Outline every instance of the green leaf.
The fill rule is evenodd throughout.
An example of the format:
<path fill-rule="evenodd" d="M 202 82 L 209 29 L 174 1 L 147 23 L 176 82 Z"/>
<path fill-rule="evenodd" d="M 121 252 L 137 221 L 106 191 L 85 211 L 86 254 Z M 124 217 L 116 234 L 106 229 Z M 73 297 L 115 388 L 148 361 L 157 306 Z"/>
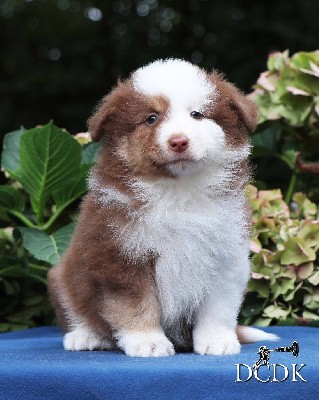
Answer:
<path fill-rule="evenodd" d="M 308 278 L 313 272 L 314 270 L 314 266 L 312 262 L 308 262 L 310 263 L 301 264 L 297 269 L 297 275 L 299 280 L 303 280 Z"/>
<path fill-rule="evenodd" d="M 8 277 L 10 278 L 9 280 L 5 279 L 2 278 L 0 282 L 2 283 L 4 287 L 4 291 L 6 295 L 11 296 L 16 296 L 19 294 L 20 290 L 20 286 L 17 281 L 10 279 L 13 277 Z M 7 306 L 10 308 L 10 305 Z M 1 308 L 1 312 L 2 314 L 2 310 Z"/>
<path fill-rule="evenodd" d="M 319 285 L 319 271 L 316 271 L 315 273 L 308 278 L 308 280 L 312 285 L 317 286 Z"/>
<path fill-rule="evenodd" d="M 272 318 L 259 318 L 255 321 L 255 325 L 260 326 L 269 326 L 272 320 Z"/>
<path fill-rule="evenodd" d="M 55 127 L 52 122 L 42 127 L 32 129 L 23 133 L 21 137 L 20 150 L 20 159 L 21 163 L 19 169 L 14 173 L 14 177 L 21 183 L 24 188 L 30 195 L 33 208 L 38 217 L 38 221 L 42 219 L 43 210 L 47 198 L 54 192 L 60 189 L 62 184 L 64 187 L 67 180 L 72 179 L 79 169 L 81 160 L 81 146 L 73 137 L 64 131 L 56 127 Z"/>
<path fill-rule="evenodd" d="M 309 68 L 310 66 L 310 62 L 312 62 L 317 65 L 319 65 L 319 51 L 317 50 L 318 51 L 308 52 L 301 52 L 294 54 L 291 58 L 291 64 L 297 67 L 298 68 Z"/>
<path fill-rule="evenodd" d="M 282 253 L 281 258 L 281 264 L 286 265 L 293 265 L 297 266 L 304 263 L 316 260 L 316 254 L 314 250 L 305 242 L 301 239 L 292 237 L 285 243 L 285 249 Z"/>
<path fill-rule="evenodd" d="M 23 212 L 25 205 L 23 197 L 20 191 L 11 186 L 7 185 L 0 185 L 0 217 L 6 220 L 10 220 L 7 215 L 9 211 L 14 211 Z"/>
<path fill-rule="evenodd" d="M 302 239 L 306 242 L 308 246 L 315 247 L 319 247 L 319 223 L 313 224 L 315 223 L 310 223 L 301 228 L 297 235 L 297 237 Z"/>
<path fill-rule="evenodd" d="M 282 294 L 286 294 L 289 290 L 293 290 L 294 288 L 294 281 L 296 280 L 290 279 L 278 279 L 275 283 L 273 289 L 273 294 L 272 299 L 275 300 L 278 296 Z"/>
<path fill-rule="evenodd" d="M 298 192 L 293 195 L 293 201 L 295 202 L 305 218 L 309 218 L 311 219 L 315 217 L 317 213 L 317 206 L 309 200 L 305 194 Z"/>
<path fill-rule="evenodd" d="M 285 151 L 280 155 L 277 156 L 288 165 L 290 169 L 294 170 L 296 165 L 296 162 L 297 152 L 291 149 Z"/>
<path fill-rule="evenodd" d="M 276 151 L 277 147 L 277 144 L 280 137 L 281 129 L 277 126 L 273 125 L 271 126 L 266 128 L 260 131 L 259 131 L 251 136 L 251 141 L 254 147 L 256 147 L 266 149 L 270 156 L 272 154 Z"/>
<path fill-rule="evenodd" d="M 281 100 L 285 107 L 282 112 L 282 116 L 287 119 L 292 126 L 302 126 L 310 113 L 312 106 L 312 100 L 310 97 L 300 96 L 295 96 L 290 93 L 288 93 L 282 96 Z"/>
<path fill-rule="evenodd" d="M 92 165 L 96 160 L 101 146 L 100 143 L 95 142 L 91 142 L 86 145 L 83 146 L 82 151 L 82 164 L 87 164 Z"/>
<path fill-rule="evenodd" d="M 268 298 L 269 294 L 269 283 L 267 280 L 263 279 L 256 280 L 254 279 L 250 279 L 250 280 L 248 283 L 248 290 L 253 292 L 257 292 L 261 297 Z"/>
<path fill-rule="evenodd" d="M 25 276 L 24 271 L 24 269 L 21 264 L 21 260 L 19 258 L 8 256 L 0 256 L 0 281 L 2 277 L 3 278 L 20 278 Z"/>
<path fill-rule="evenodd" d="M 45 299 L 46 298 L 42 295 L 34 295 L 29 297 L 25 299 L 24 298 L 23 304 L 26 306 L 30 307 L 35 306 L 42 303 Z"/>
<path fill-rule="evenodd" d="M 11 171 L 15 171 L 19 168 L 20 164 L 20 140 L 22 133 L 26 130 L 22 126 L 20 129 L 6 134 L 4 138 L 2 155 L 1 160 L 1 168 L 9 172 Z"/>
<path fill-rule="evenodd" d="M 86 184 L 86 180 L 88 173 L 89 169 L 89 165 L 82 165 L 76 175 L 75 179 L 69 182 L 68 185 L 63 187 L 59 190 L 53 193 L 53 199 L 57 207 L 63 209 L 85 193 L 87 189 Z"/>
<path fill-rule="evenodd" d="M 289 62 L 289 51 L 287 50 L 283 52 L 275 52 L 271 54 L 270 55 L 268 59 L 267 66 L 270 71 L 281 71 Z"/>
<path fill-rule="evenodd" d="M 49 235 L 37 229 L 31 228 L 19 228 L 23 239 L 23 245 L 36 259 L 40 260 L 45 261 L 52 265 L 59 263 L 60 258 L 67 248 L 71 239 L 74 229 L 76 223 L 72 223 L 54 232 L 53 234 Z"/>
<path fill-rule="evenodd" d="M 298 285 L 293 288 L 293 290 L 288 293 L 284 294 L 283 297 L 285 301 L 289 302 L 293 300 L 296 293 L 301 287 L 303 284 L 303 282 L 300 282 Z"/>
<path fill-rule="evenodd" d="M 306 318 L 312 319 L 315 320 L 319 320 L 319 315 L 314 313 L 307 310 L 303 311 L 303 317 Z"/>
<path fill-rule="evenodd" d="M 244 302 L 241 309 L 241 315 L 245 318 L 246 318 L 260 314 L 261 314 L 265 306 L 265 300 L 258 297 L 256 292 L 248 292 L 244 298 Z"/>
<path fill-rule="evenodd" d="M 264 309 L 264 313 L 263 314 L 265 317 L 279 319 L 281 320 L 286 318 L 290 312 L 292 310 L 288 309 L 285 309 L 281 306 L 277 304 L 273 304 L 275 305 L 270 305 Z"/>

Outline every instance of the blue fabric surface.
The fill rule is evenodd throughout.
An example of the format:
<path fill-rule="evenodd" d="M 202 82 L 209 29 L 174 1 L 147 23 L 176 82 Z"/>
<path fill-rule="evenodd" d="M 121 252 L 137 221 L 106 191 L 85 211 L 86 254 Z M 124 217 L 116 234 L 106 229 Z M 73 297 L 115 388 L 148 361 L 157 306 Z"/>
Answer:
<path fill-rule="evenodd" d="M 224 399 L 319 399 L 319 328 L 299 327 L 271 327 L 264 330 L 278 334 L 281 339 L 277 342 L 268 342 L 243 345 L 241 354 L 233 356 L 201 356 L 185 353 L 165 358 L 130 358 L 119 352 L 98 351 L 90 352 L 68 352 L 63 350 L 61 335 L 57 328 L 43 327 L 25 331 L 0 335 L 0 400 L 59 399 L 77 400 L 96 399 L 145 399 L 149 400 L 166 399 Z M 251 366 L 257 361 L 258 357 L 256 353 L 262 344 L 272 348 L 289 345 L 295 340 L 299 342 L 300 354 L 296 358 L 290 353 L 271 353 L 270 363 L 279 363 L 288 366 L 290 374 L 287 381 L 262 383 L 253 378 L 247 382 L 236 382 L 236 363 L 244 363 Z M 306 365 L 300 372 L 307 383 L 301 381 L 291 382 L 291 363 Z M 265 366 L 259 374 L 262 380 L 269 374 Z M 247 372 L 243 369 L 242 380 L 246 378 Z M 282 375 L 278 374 L 278 379 L 282 379 Z"/>

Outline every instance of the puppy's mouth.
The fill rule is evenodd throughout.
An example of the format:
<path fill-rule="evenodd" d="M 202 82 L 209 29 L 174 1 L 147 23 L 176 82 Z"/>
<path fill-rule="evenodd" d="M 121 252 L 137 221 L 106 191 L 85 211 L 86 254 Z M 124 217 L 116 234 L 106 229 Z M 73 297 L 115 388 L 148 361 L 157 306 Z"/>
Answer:
<path fill-rule="evenodd" d="M 186 158 L 180 158 L 180 159 L 169 161 L 163 164 L 166 166 L 177 165 L 186 165 L 184 166 L 190 165 L 195 163 L 195 161 L 194 159 Z"/>
<path fill-rule="evenodd" d="M 164 161 L 158 162 L 153 162 L 155 165 L 163 167 L 168 167 L 175 166 L 182 167 L 183 169 L 196 163 L 196 160 L 192 158 L 186 157 L 182 158 L 179 158 L 171 160 Z"/>

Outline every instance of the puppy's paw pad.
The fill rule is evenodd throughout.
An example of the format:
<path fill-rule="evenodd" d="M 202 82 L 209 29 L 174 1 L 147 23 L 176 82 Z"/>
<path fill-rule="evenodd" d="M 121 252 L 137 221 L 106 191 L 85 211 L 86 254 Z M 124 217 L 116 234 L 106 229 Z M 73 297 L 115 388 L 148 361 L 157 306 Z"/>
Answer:
<path fill-rule="evenodd" d="M 146 332 L 139 332 L 119 331 L 116 335 L 118 342 L 118 346 L 128 355 L 134 357 L 163 357 L 168 356 L 176 354 L 175 353 L 172 343 L 168 340 L 164 333 L 156 331 Z"/>
<path fill-rule="evenodd" d="M 74 351 L 90 350 L 101 349 L 112 349 L 112 343 L 106 339 L 102 339 L 93 333 L 85 330 L 79 329 L 75 330 L 67 333 L 64 337 L 63 343 L 65 350 Z"/>
<path fill-rule="evenodd" d="M 223 330 L 225 331 L 213 332 L 203 332 L 194 334 L 194 348 L 195 352 L 201 355 L 227 355 L 236 354 L 240 353 L 240 344 L 235 333 L 233 331 Z"/>

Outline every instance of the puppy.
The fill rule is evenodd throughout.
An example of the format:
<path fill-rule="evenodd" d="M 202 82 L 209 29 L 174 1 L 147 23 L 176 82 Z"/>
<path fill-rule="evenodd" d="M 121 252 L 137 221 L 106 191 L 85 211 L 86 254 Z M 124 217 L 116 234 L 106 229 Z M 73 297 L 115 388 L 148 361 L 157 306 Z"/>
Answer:
<path fill-rule="evenodd" d="M 209 73 L 185 61 L 174 59 L 156 61 L 135 71 L 127 80 L 118 84 L 110 94 L 103 98 L 95 113 L 89 120 L 89 131 L 93 139 L 103 141 L 98 160 L 89 177 L 89 192 L 84 199 L 76 229 L 68 249 L 59 265 L 51 269 L 49 275 L 49 291 L 60 323 L 65 330 L 64 347 L 68 350 L 121 349 L 129 356 L 155 357 L 173 355 L 176 349 L 193 349 L 195 353 L 217 355 L 239 353 L 241 341 L 271 340 L 276 337 L 255 329 L 242 327 L 236 330 L 237 317 L 250 272 L 249 251 L 249 213 L 242 188 L 249 179 L 248 157 L 250 152 L 248 133 L 253 132 L 257 122 L 257 108 L 235 88 L 216 72 Z"/>

